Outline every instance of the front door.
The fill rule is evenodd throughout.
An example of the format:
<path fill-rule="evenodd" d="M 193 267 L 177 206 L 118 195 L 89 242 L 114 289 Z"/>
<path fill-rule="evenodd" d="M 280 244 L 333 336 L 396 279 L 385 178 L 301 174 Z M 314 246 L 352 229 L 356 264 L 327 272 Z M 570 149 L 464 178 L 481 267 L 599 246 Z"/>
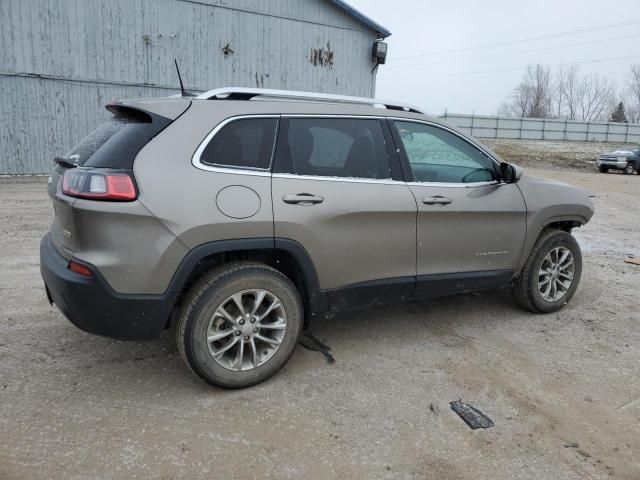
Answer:
<path fill-rule="evenodd" d="M 416 266 L 415 251 L 416 205 L 412 193 L 402 180 L 398 160 L 391 146 L 393 142 L 386 121 L 377 118 L 357 117 L 293 117 L 282 118 L 272 179 L 272 193 L 275 237 L 293 240 L 302 245 L 311 257 L 319 278 L 320 288 L 326 292 L 330 310 L 358 305 L 392 302 L 410 296 L 415 282 Z"/>
<path fill-rule="evenodd" d="M 526 231 L 526 208 L 523 197 L 516 184 L 504 184 L 497 180 L 497 161 L 459 134 L 434 124 L 397 120 L 393 122 L 395 140 L 400 144 L 401 156 L 413 178 L 408 183 L 418 205 L 417 238 L 417 281 L 416 295 L 427 295 L 494 287 L 509 281 L 513 275 L 522 252 Z"/>

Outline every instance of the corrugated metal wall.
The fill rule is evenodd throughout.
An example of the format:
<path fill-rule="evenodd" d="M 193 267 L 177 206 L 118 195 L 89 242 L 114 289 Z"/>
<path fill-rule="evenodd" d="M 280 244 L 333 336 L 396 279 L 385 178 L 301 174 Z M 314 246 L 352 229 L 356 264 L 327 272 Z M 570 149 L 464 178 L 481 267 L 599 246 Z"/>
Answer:
<path fill-rule="evenodd" d="M 451 123 L 470 135 L 481 138 L 538 140 L 581 141 L 616 142 L 625 143 L 640 143 L 640 124 L 632 124 L 609 122 L 589 122 L 559 119 L 519 118 L 444 113 L 441 118 Z"/>
<path fill-rule="evenodd" d="M 252 86 L 372 96 L 376 85 L 370 51 L 377 34 L 326 0 L 109 0 L 0 0 L 0 174 L 48 173 L 53 155 L 64 153 L 105 118 L 104 102 L 120 98 L 169 95 L 179 92 L 173 59 L 178 58 L 185 86 L 193 90 L 205 90 L 222 86 Z"/>

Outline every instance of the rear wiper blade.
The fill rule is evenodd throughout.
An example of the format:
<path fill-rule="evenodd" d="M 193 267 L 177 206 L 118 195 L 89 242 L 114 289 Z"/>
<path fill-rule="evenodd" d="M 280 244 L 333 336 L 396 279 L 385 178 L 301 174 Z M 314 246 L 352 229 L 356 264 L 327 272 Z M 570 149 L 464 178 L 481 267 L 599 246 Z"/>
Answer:
<path fill-rule="evenodd" d="M 76 168 L 77 166 L 78 165 L 74 163 L 68 158 L 60 156 L 56 156 L 55 158 L 54 156 L 54 162 L 67 168 Z"/>

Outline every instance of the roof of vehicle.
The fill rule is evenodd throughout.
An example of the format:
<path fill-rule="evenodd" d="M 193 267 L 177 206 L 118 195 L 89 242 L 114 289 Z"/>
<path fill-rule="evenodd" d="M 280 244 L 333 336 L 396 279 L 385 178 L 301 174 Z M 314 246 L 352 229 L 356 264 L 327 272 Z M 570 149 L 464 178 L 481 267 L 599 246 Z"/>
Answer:
<path fill-rule="evenodd" d="M 135 99 L 119 100 L 118 104 L 125 105 L 174 118 L 186 108 L 188 103 L 209 104 L 217 109 L 225 107 L 225 114 L 232 116 L 257 114 L 328 115 L 351 115 L 397 117 L 427 121 L 445 126 L 458 132 L 459 129 L 445 121 L 428 115 L 420 108 L 406 103 L 372 98 L 297 91 L 235 87 L 226 87 L 207 91 L 194 97 L 175 96 L 145 99 Z"/>
<path fill-rule="evenodd" d="M 371 98 L 311 92 L 284 90 L 240 87 L 225 87 L 207 91 L 195 97 L 195 99 L 202 100 L 216 100 L 220 99 L 239 100 L 249 100 L 256 99 L 260 100 L 291 101 L 323 102 L 337 104 L 359 104 L 382 107 L 393 110 L 425 114 L 422 110 L 412 105 L 400 102 Z"/>

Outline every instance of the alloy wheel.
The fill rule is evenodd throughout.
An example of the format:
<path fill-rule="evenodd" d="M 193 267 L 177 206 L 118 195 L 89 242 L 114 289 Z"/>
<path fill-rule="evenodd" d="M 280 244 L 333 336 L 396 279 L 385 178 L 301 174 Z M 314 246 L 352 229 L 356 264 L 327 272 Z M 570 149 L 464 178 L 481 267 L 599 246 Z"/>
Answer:
<path fill-rule="evenodd" d="M 286 313 L 282 303 L 278 297 L 269 291 L 261 289 L 251 289 L 241 291 L 230 296 L 218 306 L 209 322 L 207 330 L 207 345 L 214 360 L 224 368 L 235 371 L 245 371 L 254 369 L 266 363 L 278 350 L 284 338 L 287 325 Z"/>
<path fill-rule="evenodd" d="M 575 271 L 575 262 L 574 257 L 570 249 L 563 246 L 553 248 L 545 257 L 538 272 L 538 288 L 539 292 L 545 301 L 552 303 L 558 301 L 564 296 L 572 285 Z"/>

